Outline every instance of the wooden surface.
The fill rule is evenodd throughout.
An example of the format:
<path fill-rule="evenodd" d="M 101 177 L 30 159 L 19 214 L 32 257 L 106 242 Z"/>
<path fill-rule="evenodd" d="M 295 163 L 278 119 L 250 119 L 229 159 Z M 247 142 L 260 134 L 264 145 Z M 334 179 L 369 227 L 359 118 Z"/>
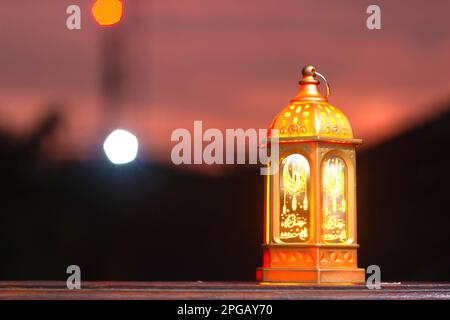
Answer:
<path fill-rule="evenodd" d="M 25 282 L 0 282 L 0 299 L 109 299 L 234 299 L 238 300 L 251 299 L 347 299 L 355 300 L 364 299 L 450 299 L 450 283 L 383 283 L 381 290 L 370 290 L 363 285 L 350 285 L 346 286 L 332 285 L 313 286 L 309 285 L 260 285 L 250 282 L 83 282 L 81 290 L 68 290 L 63 282 L 38 282 L 29 281 Z"/>

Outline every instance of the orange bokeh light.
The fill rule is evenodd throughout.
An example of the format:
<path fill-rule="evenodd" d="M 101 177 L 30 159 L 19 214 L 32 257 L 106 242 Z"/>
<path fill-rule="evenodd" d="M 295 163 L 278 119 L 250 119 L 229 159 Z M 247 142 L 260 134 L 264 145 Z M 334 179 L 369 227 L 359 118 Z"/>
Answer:
<path fill-rule="evenodd" d="M 109 26 L 118 23 L 121 19 L 123 12 L 123 3 L 119 0 L 97 0 L 92 8 L 92 13 L 95 19 L 99 25 L 104 26 Z"/>

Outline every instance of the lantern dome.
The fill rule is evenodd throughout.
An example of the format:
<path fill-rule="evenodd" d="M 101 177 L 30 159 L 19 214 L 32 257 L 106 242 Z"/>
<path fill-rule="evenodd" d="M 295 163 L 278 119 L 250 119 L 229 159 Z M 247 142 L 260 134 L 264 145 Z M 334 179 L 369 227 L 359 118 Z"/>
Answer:
<path fill-rule="evenodd" d="M 329 91 L 327 83 L 327 96 L 324 98 L 318 89 L 319 82 L 316 78 L 317 73 L 314 67 L 309 65 L 302 70 L 303 78 L 300 82 L 300 89 L 298 94 L 273 120 L 269 128 L 269 136 L 274 137 L 272 129 L 279 129 L 277 137 L 290 139 L 301 138 L 315 138 L 319 140 L 334 139 L 353 139 L 353 134 L 351 126 L 347 118 L 342 111 L 328 103 L 328 95 Z"/>

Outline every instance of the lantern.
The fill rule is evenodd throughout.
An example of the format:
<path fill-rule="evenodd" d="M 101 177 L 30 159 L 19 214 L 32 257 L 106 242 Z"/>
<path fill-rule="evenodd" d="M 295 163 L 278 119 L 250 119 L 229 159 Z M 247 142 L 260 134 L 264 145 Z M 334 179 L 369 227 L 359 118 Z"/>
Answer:
<path fill-rule="evenodd" d="M 265 209 L 263 255 L 263 266 L 257 269 L 257 280 L 264 282 L 331 283 L 351 283 L 364 282 L 365 276 L 364 269 L 357 268 L 356 196 L 355 147 L 363 141 L 354 138 L 350 124 L 343 112 L 328 103 L 329 88 L 327 83 L 327 93 L 325 97 L 319 92 L 317 75 L 325 79 L 311 66 L 306 66 L 303 70 L 299 93 L 275 118 L 269 128 L 268 145 L 276 136 L 279 144 L 279 168 L 274 174 L 266 176 L 265 187 Z"/>

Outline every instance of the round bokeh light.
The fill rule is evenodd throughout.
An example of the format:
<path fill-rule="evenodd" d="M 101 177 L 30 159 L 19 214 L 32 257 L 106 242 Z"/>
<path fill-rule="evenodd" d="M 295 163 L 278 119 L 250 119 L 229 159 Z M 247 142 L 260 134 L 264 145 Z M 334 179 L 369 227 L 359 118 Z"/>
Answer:
<path fill-rule="evenodd" d="M 105 153 L 110 161 L 114 164 L 125 164 L 135 160 L 138 150 L 138 140 L 136 136 L 129 132 L 121 129 L 117 129 L 112 132 L 106 139 L 103 146 Z"/>

